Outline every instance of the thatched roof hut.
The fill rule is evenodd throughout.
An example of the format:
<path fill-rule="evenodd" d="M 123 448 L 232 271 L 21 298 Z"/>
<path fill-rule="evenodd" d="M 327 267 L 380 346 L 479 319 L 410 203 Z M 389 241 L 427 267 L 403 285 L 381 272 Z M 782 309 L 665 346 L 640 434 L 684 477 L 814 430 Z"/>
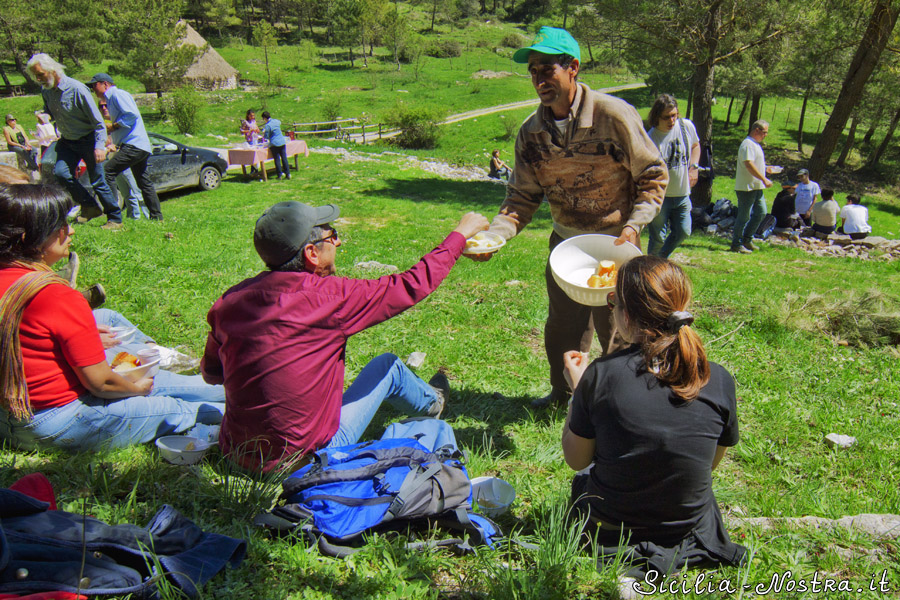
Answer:
<path fill-rule="evenodd" d="M 197 88 L 209 90 L 214 89 L 236 89 L 238 85 L 238 71 L 228 64 L 217 51 L 212 48 L 199 33 L 185 22 L 185 35 L 181 43 L 202 47 L 206 45 L 207 49 L 186 72 L 185 79 L 193 84 Z"/>

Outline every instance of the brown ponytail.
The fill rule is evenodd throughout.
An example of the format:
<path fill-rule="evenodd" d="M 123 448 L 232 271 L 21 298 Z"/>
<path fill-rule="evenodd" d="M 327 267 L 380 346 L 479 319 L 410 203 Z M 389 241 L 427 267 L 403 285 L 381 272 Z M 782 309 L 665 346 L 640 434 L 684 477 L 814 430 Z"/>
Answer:
<path fill-rule="evenodd" d="M 697 397 L 701 388 L 709 381 L 710 369 L 701 340 L 690 325 L 694 319 L 685 311 L 691 299 L 691 285 L 682 269 L 670 261 L 654 256 L 639 256 L 627 262 L 620 270 L 617 277 L 616 292 L 625 314 L 637 332 L 646 368 L 661 382 L 669 386 L 678 397 L 690 401 Z"/>

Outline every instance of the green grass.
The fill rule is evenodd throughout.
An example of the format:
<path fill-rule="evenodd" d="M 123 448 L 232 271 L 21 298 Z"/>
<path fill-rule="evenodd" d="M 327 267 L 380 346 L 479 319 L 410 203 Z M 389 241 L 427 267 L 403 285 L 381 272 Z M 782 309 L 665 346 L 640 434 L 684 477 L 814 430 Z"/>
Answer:
<path fill-rule="evenodd" d="M 541 333 L 546 312 L 543 273 L 550 219 L 543 208 L 529 227 L 488 264 L 461 260 L 441 287 L 425 301 L 396 318 L 351 338 L 347 353 L 349 382 L 372 356 L 388 351 L 403 357 L 416 350 L 428 355 L 419 373 L 426 378 L 438 367 L 446 368 L 455 391 L 445 415 L 472 456 L 471 475 L 496 474 L 513 483 L 519 495 L 511 513 L 499 519 L 504 528 L 527 540 L 555 540 L 552 553 L 512 548 L 458 558 L 440 551 L 423 555 L 405 553 L 395 541 L 377 539 L 365 551 L 345 561 L 320 558 L 288 540 L 272 540 L 250 526 L 253 512 L 264 509 L 277 488 L 247 486 L 214 455 L 200 468 L 178 468 L 160 462 L 152 446 L 75 457 L 55 452 L 5 452 L 0 483 L 6 485 L 27 472 L 42 471 L 51 478 L 65 510 L 79 511 L 86 501 L 91 514 L 113 522 L 145 522 L 163 502 L 172 504 L 205 527 L 250 540 L 250 552 L 242 568 L 222 574 L 205 587 L 205 598 L 535 598 L 610 597 L 616 570 L 595 571 L 590 554 L 569 555 L 561 513 L 571 473 L 562 461 L 559 440 L 563 411 L 531 413 L 528 402 L 548 391 Z M 676 255 L 694 281 L 698 330 L 707 341 L 710 357 L 732 371 L 738 384 L 741 443 L 730 452 L 713 479 L 718 499 L 728 515 L 837 517 L 866 512 L 895 512 L 900 503 L 900 478 L 895 467 L 900 395 L 896 348 L 839 346 L 825 334 L 780 323 L 788 296 L 815 292 L 831 297 L 875 287 L 897 298 L 900 286 L 896 264 L 813 257 L 793 248 L 769 247 L 749 258 L 726 253 L 726 239 L 698 235 L 688 239 Z M 128 223 L 125 232 L 105 232 L 94 223 L 78 227 L 74 244 L 82 258 L 82 283 L 101 282 L 109 294 L 108 306 L 122 312 L 160 342 L 201 352 L 206 333 L 205 312 L 224 290 L 263 268 L 252 247 L 252 227 L 263 208 L 283 199 L 340 204 L 343 242 L 337 258 L 339 274 L 364 277 L 353 265 L 370 259 L 407 268 L 445 236 L 463 212 L 473 210 L 492 216 L 502 199 L 503 187 L 492 183 L 443 180 L 410 167 L 397 155 L 337 165 L 332 155 L 313 153 L 290 182 L 246 182 L 237 177 L 227 179 L 219 190 L 166 196 L 164 224 Z M 744 570 L 727 569 L 709 576 L 761 583 L 789 567 L 806 578 L 818 571 L 864 583 L 875 569 L 886 568 L 894 586 L 900 585 L 895 544 L 857 534 L 784 528 L 762 532 L 729 519 L 733 535 L 756 552 Z M 853 434 L 860 442 L 850 450 L 830 450 L 822 440 L 830 432 Z M 374 438 L 397 414 L 385 408 L 366 433 Z M 881 597 L 867 593 L 833 597 Z"/>
<path fill-rule="evenodd" d="M 487 264 L 461 260 L 435 294 L 402 315 L 351 338 L 347 352 L 348 382 L 373 357 L 383 352 L 428 354 L 419 374 L 427 379 L 439 366 L 447 370 L 455 392 L 445 414 L 470 457 L 471 475 L 495 474 L 511 482 L 519 494 L 511 512 L 499 520 L 504 529 L 525 540 L 546 542 L 541 552 L 512 547 L 463 558 L 440 552 L 409 554 L 394 540 L 376 539 L 361 553 L 345 561 L 323 558 L 290 539 L 271 539 L 249 525 L 254 511 L 264 509 L 277 490 L 270 482 L 251 486 L 213 453 L 202 466 L 181 469 L 161 462 L 152 446 L 73 456 L 49 451 L 0 453 L 0 486 L 36 470 L 49 475 L 64 510 L 87 512 L 110 522 L 145 523 L 162 503 L 170 503 L 208 529 L 250 540 L 248 558 L 240 569 L 222 573 L 205 587 L 203 598 L 610 598 L 614 587 L 615 567 L 597 571 L 591 554 L 570 552 L 571 536 L 563 519 L 571 472 L 563 462 L 559 441 L 563 410 L 532 413 L 528 403 L 548 390 L 542 333 L 546 310 L 543 273 L 551 222 L 544 207 L 528 227 Z M 897 348 L 843 346 L 827 334 L 784 319 L 793 299 L 816 293 L 835 300 L 873 288 L 898 299 L 900 280 L 896 263 L 815 257 L 793 248 L 769 246 L 751 256 L 730 255 L 724 238 L 697 235 L 688 239 L 675 255 L 694 281 L 696 324 L 711 358 L 734 374 L 738 387 L 741 440 L 714 474 L 714 487 L 733 536 L 753 552 L 749 566 L 707 574 L 713 581 L 763 583 L 790 568 L 796 579 L 827 575 L 866 588 L 872 574 L 885 571 L 895 593 L 900 586 L 897 543 L 856 533 L 781 526 L 768 531 L 740 524 L 735 515 L 788 517 L 897 512 L 900 501 L 900 473 L 896 467 L 900 382 Z M 339 274 L 364 277 L 353 265 L 371 259 L 406 269 L 443 239 L 463 213 L 472 209 L 493 217 L 505 191 L 496 183 L 451 181 L 424 172 L 378 146 L 352 148 L 372 160 L 344 160 L 314 152 L 291 181 L 262 183 L 229 176 L 219 190 L 165 195 L 165 223 L 129 222 L 124 232 L 101 231 L 97 222 L 78 227 L 73 245 L 82 257 L 81 284 L 101 282 L 109 295 L 108 306 L 121 312 L 164 345 L 183 345 L 199 355 L 207 332 L 205 313 L 224 290 L 263 268 L 251 245 L 254 221 L 266 206 L 288 199 L 341 205 L 342 244 L 337 259 Z M 506 59 L 471 46 L 463 59 L 428 59 L 416 85 L 408 66 L 393 76 L 389 64 L 373 60 L 370 74 L 333 64 L 291 67 L 291 48 L 279 48 L 275 56 L 288 89 L 268 106 L 282 121 L 316 119 L 323 98 L 343 89 L 347 117 L 389 109 L 398 98 L 441 106 L 453 112 L 531 98 L 530 83 L 521 75 L 477 82 L 469 77 L 476 68 L 513 71 Z M 526 108 L 445 126 L 439 147 L 411 155 L 485 167 L 489 150 L 500 147 L 509 163 L 513 152 L 502 121 L 520 122 L 531 112 Z M 205 133 L 228 134 L 237 142 L 236 121 L 246 108 L 261 106 L 255 93 L 221 92 L 210 95 Z M 783 127 L 789 108 L 796 119 L 796 101 L 779 101 L 762 109 L 773 128 L 765 149 L 770 163 L 800 166 L 791 130 Z M 896 238 L 900 205 L 892 188 L 861 182 L 875 233 Z M 730 171 L 744 128 L 723 129 L 717 123 L 716 153 L 720 174 L 712 197 L 733 197 Z M 264 71 L 257 49 L 235 46 L 219 50 L 257 81 Z M 832 432 L 854 435 L 859 443 L 849 450 L 829 450 L 822 438 Z M 35 97 L 3 100 L 5 111 L 27 113 L 40 106 Z M 379 413 L 366 435 L 375 438 L 397 414 L 386 408 Z M 884 595 L 866 591 L 777 597 L 880 598 Z M 625 94 L 646 117 L 650 93 L 638 91 Z M 147 111 L 150 128 L 164 134 L 174 130 Z M 612 84 L 612 77 L 585 74 L 592 88 Z M 724 120 L 727 101 L 716 105 L 714 117 Z M 83 80 L 103 65 L 88 65 L 80 76 Z M 849 190 L 835 185 L 840 202 Z M 689 593 L 676 597 L 726 597 Z M 778 189 L 766 191 L 770 203 Z"/>

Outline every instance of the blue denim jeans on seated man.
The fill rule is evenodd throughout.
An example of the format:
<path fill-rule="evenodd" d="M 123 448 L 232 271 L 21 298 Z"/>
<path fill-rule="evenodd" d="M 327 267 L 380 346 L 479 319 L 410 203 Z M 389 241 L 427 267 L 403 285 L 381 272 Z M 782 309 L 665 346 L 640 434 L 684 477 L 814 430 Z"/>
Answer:
<path fill-rule="evenodd" d="M 25 449 L 50 446 L 73 451 L 120 447 L 152 441 L 164 435 L 183 433 L 198 423 L 214 425 L 221 423 L 225 408 L 225 395 L 223 386 L 205 384 L 200 375 L 190 376 L 180 375 L 161 370 L 155 377 L 151 395 L 131 397 L 114 400 L 104 400 L 87 393 L 66 405 L 37 412 L 29 423 L 14 421 L 4 409 L 0 408 L 0 438 L 6 439 Z M 132 326 L 129 321 L 114 311 L 101 309 L 94 312 L 98 324 L 113 326 Z M 138 330 L 131 343 L 107 350 L 108 356 L 123 350 L 134 351 L 150 338 Z"/>
<path fill-rule="evenodd" d="M 95 162 L 93 136 L 89 135 L 78 140 L 59 139 L 56 144 L 57 160 L 54 167 L 54 174 L 69 192 L 76 203 L 82 206 L 94 206 L 95 202 L 92 196 L 76 179 L 77 167 L 80 160 L 84 160 L 91 184 L 109 221 L 114 222 L 122 222 L 121 210 L 115 197 L 106 181 L 103 164 Z"/>
<path fill-rule="evenodd" d="M 371 360 L 362 370 L 343 395 L 339 428 L 328 444 L 329 448 L 344 446 L 356 443 L 363 434 L 382 403 L 386 401 L 399 410 L 406 413 L 424 413 L 439 397 L 432 387 L 413 373 L 396 355 L 385 353 Z"/>
<path fill-rule="evenodd" d="M 670 197 L 666 196 L 657 217 L 648 225 L 649 233 L 648 254 L 668 258 L 684 239 L 691 235 L 691 207 L 690 196 Z"/>
<path fill-rule="evenodd" d="M 731 248 L 738 248 L 741 244 L 751 242 L 755 233 L 767 212 L 767 208 L 763 190 L 753 190 L 749 191 L 736 191 L 738 202 L 738 211 L 734 225 Z"/>

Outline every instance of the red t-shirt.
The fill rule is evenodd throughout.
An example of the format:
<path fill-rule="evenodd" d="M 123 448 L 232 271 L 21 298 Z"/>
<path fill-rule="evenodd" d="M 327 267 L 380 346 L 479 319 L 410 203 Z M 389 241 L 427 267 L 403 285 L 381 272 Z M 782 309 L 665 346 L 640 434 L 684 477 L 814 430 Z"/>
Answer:
<path fill-rule="evenodd" d="M 63 284 L 52 284 L 42 289 L 25 308 L 19 330 L 25 375 L 32 409 L 36 412 L 48 408 L 64 406 L 87 392 L 70 365 L 84 367 L 96 364 L 106 360 L 95 319 L 86 300 L 79 292 Z M 4 293 L 17 279 L 31 271 L 21 268 L 0 269 L 0 294 Z"/>

